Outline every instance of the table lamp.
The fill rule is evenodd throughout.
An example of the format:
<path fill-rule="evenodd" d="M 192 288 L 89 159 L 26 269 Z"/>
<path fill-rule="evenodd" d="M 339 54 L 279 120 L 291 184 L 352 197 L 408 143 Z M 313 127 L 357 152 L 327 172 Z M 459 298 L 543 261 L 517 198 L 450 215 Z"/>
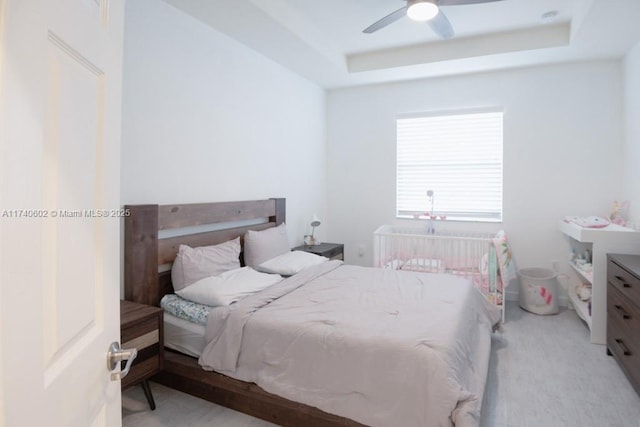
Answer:
<path fill-rule="evenodd" d="M 314 214 L 310 223 L 311 227 L 312 227 L 312 231 L 311 235 L 305 236 L 305 244 L 309 246 L 315 245 L 319 245 L 320 241 L 316 240 L 315 237 L 315 228 L 321 225 L 321 221 L 318 219 L 317 215 Z"/>

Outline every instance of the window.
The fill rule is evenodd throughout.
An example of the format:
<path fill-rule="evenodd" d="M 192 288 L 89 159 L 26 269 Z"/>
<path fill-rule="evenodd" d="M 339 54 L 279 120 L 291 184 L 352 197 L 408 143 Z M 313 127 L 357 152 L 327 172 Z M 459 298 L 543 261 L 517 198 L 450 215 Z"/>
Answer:
<path fill-rule="evenodd" d="M 412 218 L 431 214 L 433 202 L 433 214 L 455 220 L 502 221 L 502 184 L 503 112 L 492 111 L 465 114 L 416 116 L 397 119 L 397 217 Z M 426 194 L 430 189 L 434 193 L 430 199 Z"/>

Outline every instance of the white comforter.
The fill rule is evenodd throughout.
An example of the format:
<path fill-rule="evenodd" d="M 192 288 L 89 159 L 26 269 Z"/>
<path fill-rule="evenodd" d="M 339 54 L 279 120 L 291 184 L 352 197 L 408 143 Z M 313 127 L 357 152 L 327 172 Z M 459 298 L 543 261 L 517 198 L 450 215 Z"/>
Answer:
<path fill-rule="evenodd" d="M 500 313 L 465 279 L 453 276 L 341 265 L 341 261 L 331 261 L 302 272 L 229 307 L 220 307 L 209 312 L 207 328 L 208 344 L 199 360 L 202 367 L 245 381 L 254 382 L 267 391 L 370 426 L 477 426 L 487 372 L 492 328 L 500 319 Z"/>

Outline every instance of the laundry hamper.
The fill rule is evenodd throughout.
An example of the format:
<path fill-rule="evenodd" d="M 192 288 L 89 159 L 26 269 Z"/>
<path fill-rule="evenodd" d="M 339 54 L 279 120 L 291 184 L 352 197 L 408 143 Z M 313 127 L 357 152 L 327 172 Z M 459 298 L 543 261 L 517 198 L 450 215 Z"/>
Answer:
<path fill-rule="evenodd" d="M 520 285 L 519 292 L 519 299 L 520 307 L 527 311 L 540 315 L 548 315 L 559 313 L 558 297 L 558 287 L 557 274 L 553 270 L 542 268 L 525 268 L 518 271 Z"/>

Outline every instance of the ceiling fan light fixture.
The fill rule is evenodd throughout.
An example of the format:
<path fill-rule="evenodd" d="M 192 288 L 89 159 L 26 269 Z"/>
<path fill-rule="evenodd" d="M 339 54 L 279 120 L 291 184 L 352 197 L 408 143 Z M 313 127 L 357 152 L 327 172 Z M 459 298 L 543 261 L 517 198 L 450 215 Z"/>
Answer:
<path fill-rule="evenodd" d="M 415 21 L 421 22 L 428 21 L 432 19 L 438 14 L 439 10 L 437 5 L 435 2 L 426 0 L 418 0 L 414 1 L 410 1 L 407 10 L 407 16 L 411 19 Z"/>

